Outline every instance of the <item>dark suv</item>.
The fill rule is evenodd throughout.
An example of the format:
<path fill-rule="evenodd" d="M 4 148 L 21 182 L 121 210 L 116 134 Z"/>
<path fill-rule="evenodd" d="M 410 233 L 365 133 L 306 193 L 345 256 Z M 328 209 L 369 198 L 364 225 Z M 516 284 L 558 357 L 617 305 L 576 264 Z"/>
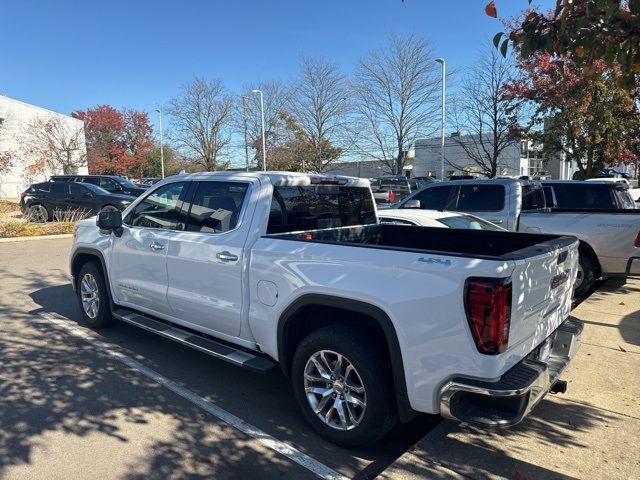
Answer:
<path fill-rule="evenodd" d="M 83 184 L 72 182 L 45 182 L 31 185 L 25 192 L 21 194 L 20 205 L 22 213 L 29 216 L 33 221 L 44 222 L 60 216 L 66 212 L 77 212 L 81 216 L 88 216 L 97 214 L 101 210 L 123 210 L 137 198 L 132 196 L 112 194 L 97 186 L 89 183 Z"/>
<path fill-rule="evenodd" d="M 72 182 L 93 184 L 111 193 L 138 196 L 145 192 L 147 188 L 141 188 L 125 178 L 117 176 L 105 175 L 56 175 L 51 177 L 51 180 L 55 182 Z"/>

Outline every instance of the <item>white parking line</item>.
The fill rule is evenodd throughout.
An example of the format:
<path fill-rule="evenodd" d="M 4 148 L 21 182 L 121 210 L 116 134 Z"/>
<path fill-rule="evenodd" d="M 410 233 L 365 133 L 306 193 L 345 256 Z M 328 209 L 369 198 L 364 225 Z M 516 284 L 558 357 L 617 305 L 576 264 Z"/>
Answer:
<path fill-rule="evenodd" d="M 200 408 L 242 432 L 254 438 L 267 447 L 279 453 L 312 472 L 321 478 L 328 480 L 346 480 L 346 477 L 286 443 L 281 441 L 230 413 L 186 388 L 178 384 L 127 356 L 113 349 L 107 344 L 95 338 L 73 324 L 66 318 L 47 312 L 40 312 L 41 316 L 61 327 L 73 335 L 89 342 L 102 352 L 110 356 L 194 404 Z"/>

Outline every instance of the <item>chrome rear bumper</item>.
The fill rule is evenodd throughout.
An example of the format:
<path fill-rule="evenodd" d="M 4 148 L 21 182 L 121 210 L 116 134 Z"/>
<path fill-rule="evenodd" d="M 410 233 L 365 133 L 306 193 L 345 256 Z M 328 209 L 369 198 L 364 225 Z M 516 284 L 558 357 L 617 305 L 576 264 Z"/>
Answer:
<path fill-rule="evenodd" d="M 579 347 L 583 326 L 582 322 L 572 317 L 568 317 L 549 338 L 528 356 L 508 371 L 496 382 L 486 382 L 478 380 L 459 378 L 452 378 L 441 390 L 440 405 L 441 414 L 446 418 L 487 426 L 512 426 L 522 421 L 552 388 L 561 374 L 574 356 Z M 551 349 L 547 352 L 543 352 L 546 345 Z"/>

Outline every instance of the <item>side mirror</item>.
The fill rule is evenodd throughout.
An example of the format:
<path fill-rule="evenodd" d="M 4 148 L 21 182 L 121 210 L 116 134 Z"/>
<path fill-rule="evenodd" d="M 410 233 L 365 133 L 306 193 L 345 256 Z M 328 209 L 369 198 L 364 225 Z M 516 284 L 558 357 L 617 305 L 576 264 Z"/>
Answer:
<path fill-rule="evenodd" d="M 412 200 L 407 200 L 402 206 L 402 208 L 407 209 L 420 209 L 421 207 L 421 203 L 419 200 L 415 199 L 410 199 Z"/>
<path fill-rule="evenodd" d="M 96 224 L 99 228 L 101 234 L 107 235 L 113 233 L 118 237 L 120 237 L 122 233 L 122 227 L 123 223 L 122 219 L 122 215 L 120 211 L 99 211 L 96 221 Z"/>

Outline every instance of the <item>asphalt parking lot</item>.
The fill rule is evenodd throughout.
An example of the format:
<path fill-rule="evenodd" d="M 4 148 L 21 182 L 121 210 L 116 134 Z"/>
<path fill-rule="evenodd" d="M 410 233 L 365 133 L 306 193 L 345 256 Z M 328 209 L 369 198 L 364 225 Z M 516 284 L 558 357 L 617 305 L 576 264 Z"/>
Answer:
<path fill-rule="evenodd" d="M 583 347 L 568 371 L 569 393 L 547 398 L 524 424 L 505 433 L 480 431 L 425 415 L 393 431 L 371 450 L 347 451 L 326 442 L 311 432 L 298 412 L 287 381 L 278 371 L 264 376 L 247 372 L 124 323 L 109 330 L 93 332 L 78 325 L 79 312 L 66 276 L 70 238 L 0 244 L 0 479 L 97 478 L 106 479 L 267 478 L 371 478 L 506 479 L 639 478 L 640 459 L 637 433 L 640 429 L 640 381 L 637 374 L 640 363 L 640 282 L 621 292 L 605 288 L 575 310 L 578 317 L 587 322 Z"/>

